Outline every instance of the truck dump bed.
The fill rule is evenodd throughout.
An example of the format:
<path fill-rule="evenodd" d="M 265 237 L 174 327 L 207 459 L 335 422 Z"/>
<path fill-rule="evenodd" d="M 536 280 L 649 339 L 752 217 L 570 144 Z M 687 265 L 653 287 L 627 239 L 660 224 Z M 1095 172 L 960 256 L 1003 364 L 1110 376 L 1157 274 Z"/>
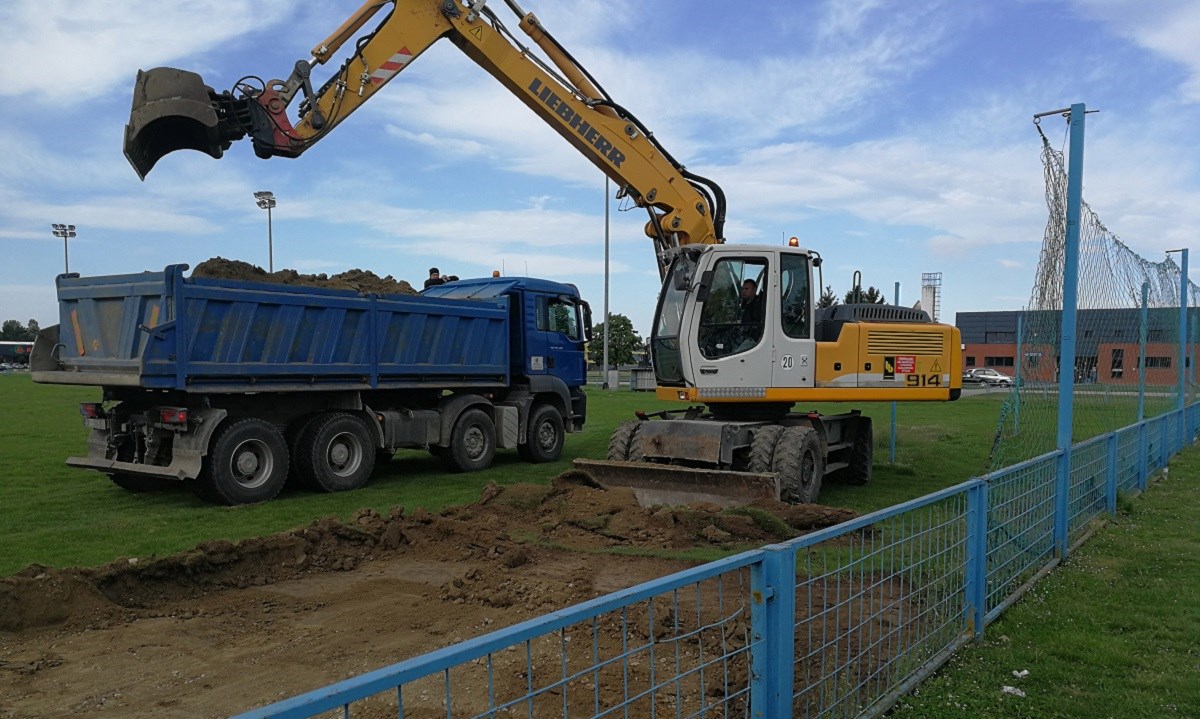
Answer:
<path fill-rule="evenodd" d="M 171 265 L 161 272 L 92 277 L 61 276 L 57 279 L 60 325 L 39 335 L 31 365 L 34 381 L 46 383 L 121 386 L 213 392 L 290 391 L 313 389 L 390 389 L 456 386 L 505 386 L 509 379 L 509 310 L 506 296 L 467 300 L 405 295 L 363 295 L 354 291 L 206 278 L 184 278 L 188 265 Z"/>

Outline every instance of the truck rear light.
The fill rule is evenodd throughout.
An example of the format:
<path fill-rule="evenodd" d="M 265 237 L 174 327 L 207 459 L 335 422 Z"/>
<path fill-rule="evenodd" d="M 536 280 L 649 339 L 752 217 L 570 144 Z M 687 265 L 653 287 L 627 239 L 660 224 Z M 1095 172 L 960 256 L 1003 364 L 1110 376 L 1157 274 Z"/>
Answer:
<path fill-rule="evenodd" d="M 104 418 L 105 414 L 102 405 L 98 403 L 80 403 L 80 413 L 83 417 L 93 419 Z"/>
<path fill-rule="evenodd" d="M 160 422 L 167 424 L 173 424 L 186 425 L 188 416 L 188 410 L 184 408 L 161 407 L 160 410 Z"/>

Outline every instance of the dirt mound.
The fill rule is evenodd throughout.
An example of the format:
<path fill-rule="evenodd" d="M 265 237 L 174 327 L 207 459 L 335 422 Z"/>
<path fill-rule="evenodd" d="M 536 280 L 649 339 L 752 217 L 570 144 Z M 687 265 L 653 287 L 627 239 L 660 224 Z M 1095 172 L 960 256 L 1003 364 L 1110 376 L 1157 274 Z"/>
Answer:
<path fill-rule="evenodd" d="M 370 271 L 356 268 L 332 276 L 324 274 L 303 274 L 291 269 L 284 269 L 271 273 L 258 266 L 242 261 L 216 257 L 204 261 L 197 265 L 192 273 L 192 277 L 203 277 L 274 283 L 279 284 L 354 290 L 366 294 L 400 294 L 413 295 L 418 293 L 407 281 L 394 279 L 391 275 L 382 278 Z"/>
<path fill-rule="evenodd" d="M 308 573 L 351 571 L 362 563 L 408 553 L 424 559 L 452 562 L 482 562 L 484 567 L 445 584 L 441 599 L 500 607 L 519 605 L 530 611 L 583 599 L 590 584 L 581 576 L 577 582 L 550 581 L 524 571 L 538 548 L 580 550 L 591 553 L 617 547 L 677 550 L 698 547 L 740 548 L 778 541 L 855 517 L 851 510 L 814 505 L 788 505 L 776 502 L 726 510 L 711 505 L 647 508 L 639 506 L 631 489 L 600 487 L 584 473 L 572 470 L 546 485 L 518 484 L 505 487 L 489 484 L 474 504 L 446 508 L 434 515 L 421 507 L 410 513 L 396 506 L 385 516 L 370 508 L 357 511 L 347 523 L 331 516 L 280 534 L 234 542 L 218 540 L 201 543 L 191 550 L 163 558 L 120 559 L 98 568 L 55 570 L 34 564 L 15 576 L 0 580 L 0 630 L 10 631 L 63 622 L 91 625 L 116 621 L 134 612 L 198 597 L 217 589 L 253 587 L 277 583 Z"/>

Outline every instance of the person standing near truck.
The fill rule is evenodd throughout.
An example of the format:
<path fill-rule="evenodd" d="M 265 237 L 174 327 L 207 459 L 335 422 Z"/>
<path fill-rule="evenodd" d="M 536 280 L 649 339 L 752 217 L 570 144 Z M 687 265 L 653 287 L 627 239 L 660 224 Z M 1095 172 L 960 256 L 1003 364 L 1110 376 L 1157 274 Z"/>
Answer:
<path fill-rule="evenodd" d="M 427 289 L 434 286 L 440 285 L 445 283 L 445 279 L 440 276 L 440 270 L 436 267 L 431 267 L 429 270 L 429 277 L 424 283 L 424 288 Z"/>

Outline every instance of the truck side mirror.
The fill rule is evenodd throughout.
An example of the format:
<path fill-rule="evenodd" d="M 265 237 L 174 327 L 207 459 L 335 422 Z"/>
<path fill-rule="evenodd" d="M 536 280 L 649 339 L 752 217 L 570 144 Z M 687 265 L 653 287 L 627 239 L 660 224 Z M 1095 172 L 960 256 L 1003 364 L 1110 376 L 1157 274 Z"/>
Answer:
<path fill-rule="evenodd" d="M 585 341 L 590 342 L 593 338 L 592 315 L 589 303 L 581 299 L 577 302 L 582 309 L 583 317 L 583 324 Z"/>

